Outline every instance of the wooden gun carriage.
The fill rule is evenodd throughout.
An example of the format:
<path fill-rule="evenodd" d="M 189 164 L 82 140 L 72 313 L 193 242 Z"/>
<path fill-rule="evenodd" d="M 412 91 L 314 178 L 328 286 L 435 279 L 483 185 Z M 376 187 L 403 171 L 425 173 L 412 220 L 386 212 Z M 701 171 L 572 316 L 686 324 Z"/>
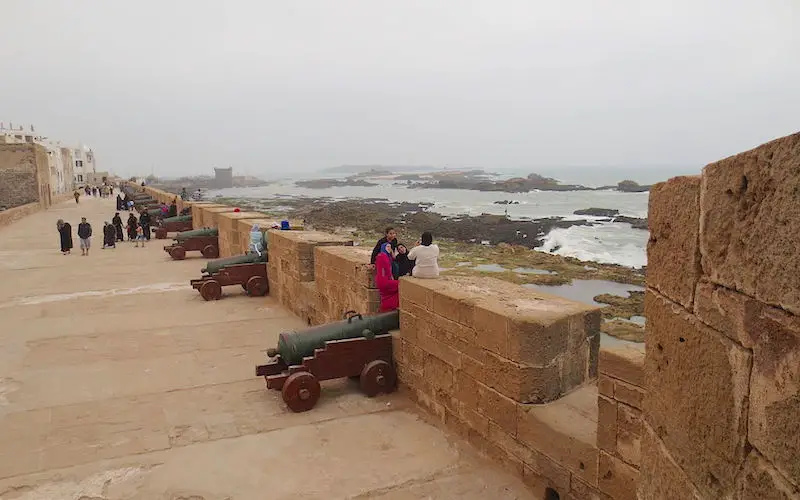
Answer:
<path fill-rule="evenodd" d="M 191 251 L 200 251 L 203 257 L 213 259 L 219 257 L 219 251 L 218 230 L 214 228 L 204 228 L 200 229 L 178 233 L 173 244 L 164 246 L 164 251 L 168 253 L 173 260 L 183 260 L 186 256 L 186 252 Z"/>
<path fill-rule="evenodd" d="M 189 281 L 193 288 L 199 291 L 200 295 L 207 301 L 220 299 L 222 295 L 222 286 L 241 285 L 248 295 L 252 297 L 263 296 L 269 292 L 269 285 L 267 275 L 267 255 L 247 254 L 209 262 L 206 268 L 202 269 L 205 276 Z"/>
<path fill-rule="evenodd" d="M 267 389 L 280 390 L 284 401 L 293 412 L 301 412 L 311 410 L 318 401 L 321 391 L 320 381 L 348 377 L 358 379 L 361 390 L 369 397 L 394 391 L 396 387 L 396 375 L 392 358 L 392 340 L 390 331 L 399 328 L 399 311 L 394 311 L 366 317 L 349 310 L 345 320 L 315 327 L 298 332 L 281 333 L 276 349 L 268 349 L 269 363 L 256 366 L 256 375 L 265 377 Z"/>

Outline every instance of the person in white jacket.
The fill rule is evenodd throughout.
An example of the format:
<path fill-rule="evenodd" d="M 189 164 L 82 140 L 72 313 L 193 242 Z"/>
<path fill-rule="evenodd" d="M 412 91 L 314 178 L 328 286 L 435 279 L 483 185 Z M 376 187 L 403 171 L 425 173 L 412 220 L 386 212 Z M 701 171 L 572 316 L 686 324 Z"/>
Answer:
<path fill-rule="evenodd" d="M 439 247 L 432 243 L 432 234 L 429 232 L 424 232 L 421 237 L 421 240 L 417 242 L 417 246 L 411 249 L 408 255 L 408 259 L 416 261 L 412 273 L 412 277 L 423 278 L 435 278 L 439 277 L 439 269 L 438 265 Z"/>

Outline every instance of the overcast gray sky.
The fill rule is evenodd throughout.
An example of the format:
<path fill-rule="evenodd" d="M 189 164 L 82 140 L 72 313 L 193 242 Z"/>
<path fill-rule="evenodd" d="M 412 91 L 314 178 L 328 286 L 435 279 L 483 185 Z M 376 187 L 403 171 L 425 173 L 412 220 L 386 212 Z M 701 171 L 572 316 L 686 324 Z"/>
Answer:
<path fill-rule="evenodd" d="M 800 0 L 617 0 L 606 2 L 591 0 L 278 0 L 2 0 L 0 11 L 0 121 L 37 125 L 37 132 L 68 141 L 81 141 L 95 148 L 100 167 L 125 174 L 155 172 L 164 176 L 211 172 L 212 167 L 232 165 L 238 173 L 287 174 L 343 164 L 415 164 L 515 168 L 541 165 L 704 164 L 800 129 Z"/>

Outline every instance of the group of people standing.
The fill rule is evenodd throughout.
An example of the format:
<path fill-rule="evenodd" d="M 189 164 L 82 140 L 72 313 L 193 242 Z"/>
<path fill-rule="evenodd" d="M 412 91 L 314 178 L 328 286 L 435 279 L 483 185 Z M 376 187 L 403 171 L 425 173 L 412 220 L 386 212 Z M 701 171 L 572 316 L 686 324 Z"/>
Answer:
<path fill-rule="evenodd" d="M 150 240 L 151 234 L 150 226 L 151 222 L 150 215 L 146 212 L 142 213 L 138 220 L 134 214 L 130 212 L 125 228 L 119 212 L 116 212 L 111 222 L 104 222 L 103 233 L 103 249 L 110 248 L 116 248 L 116 243 L 123 241 L 126 231 L 129 241 L 135 241 L 135 247 L 145 246 L 145 242 Z M 69 255 L 73 246 L 72 225 L 60 218 L 57 223 L 60 240 L 61 254 Z M 92 227 L 83 216 L 78 227 L 78 234 L 82 255 L 88 255 L 91 245 Z"/>
<path fill-rule="evenodd" d="M 62 219 L 57 220 L 57 228 L 60 238 L 60 245 L 62 254 L 67 255 L 71 254 L 71 250 L 73 247 L 72 228 L 70 224 Z M 78 226 L 78 235 L 80 242 L 81 256 L 88 256 L 91 245 L 92 227 L 83 216 Z"/>
<path fill-rule="evenodd" d="M 414 247 L 410 250 L 404 244 L 397 242 L 397 234 L 394 228 L 390 227 L 385 229 L 385 235 L 377 243 L 372 251 L 371 262 L 375 268 L 375 280 L 381 299 L 380 312 L 395 310 L 399 307 L 399 278 L 408 275 L 419 278 L 437 278 L 439 274 L 438 260 L 439 252 L 438 246 L 433 243 L 433 238 L 431 232 L 424 232 Z"/>

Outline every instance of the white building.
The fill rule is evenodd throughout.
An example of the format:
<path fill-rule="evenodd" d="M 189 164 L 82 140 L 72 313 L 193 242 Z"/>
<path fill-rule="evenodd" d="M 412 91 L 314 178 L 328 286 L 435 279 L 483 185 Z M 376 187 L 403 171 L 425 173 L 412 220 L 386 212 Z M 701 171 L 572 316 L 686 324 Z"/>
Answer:
<path fill-rule="evenodd" d="M 62 145 L 60 141 L 53 141 L 35 133 L 33 126 L 30 127 L 30 131 L 25 131 L 24 127 L 11 124 L 7 127 L 0 122 L 0 144 L 33 143 L 43 146 L 48 151 L 48 161 L 50 169 L 50 184 L 52 194 L 60 194 L 70 192 L 77 187 L 81 187 L 88 183 L 96 183 L 96 169 L 95 156 L 92 149 L 84 145 L 77 148 L 69 148 Z"/>
<path fill-rule="evenodd" d="M 90 182 L 94 182 L 94 174 L 97 172 L 96 167 L 95 158 L 93 150 L 84 145 L 72 151 L 73 165 L 73 176 L 76 187 L 82 186 Z"/>

